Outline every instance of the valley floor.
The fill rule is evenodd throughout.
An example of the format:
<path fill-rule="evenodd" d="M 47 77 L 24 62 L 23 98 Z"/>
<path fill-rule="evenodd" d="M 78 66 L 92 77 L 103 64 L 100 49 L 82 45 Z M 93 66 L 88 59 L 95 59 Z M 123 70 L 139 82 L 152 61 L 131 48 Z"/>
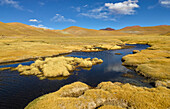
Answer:
<path fill-rule="evenodd" d="M 31 58 L 37 58 L 39 57 L 57 55 L 63 53 L 68 53 L 77 50 L 77 51 L 86 49 L 90 47 L 98 45 L 103 46 L 107 48 L 112 46 L 126 44 L 124 43 L 133 44 L 147 44 L 151 46 L 147 49 L 143 50 L 138 53 L 134 54 L 130 54 L 124 57 L 123 58 L 123 65 L 129 66 L 133 66 L 136 71 L 137 72 L 142 75 L 155 81 L 155 85 L 159 88 L 155 89 L 144 89 L 140 88 L 138 89 L 143 90 L 148 94 L 144 95 L 140 94 L 141 97 L 148 96 L 151 97 L 146 97 L 146 101 L 155 103 L 155 100 L 162 99 L 162 101 L 158 101 L 158 104 L 143 104 L 142 105 L 143 101 L 141 101 L 141 106 L 145 105 L 150 107 L 147 108 L 152 108 L 160 103 L 160 107 L 165 106 L 166 108 L 170 107 L 169 103 L 165 102 L 170 100 L 170 89 L 169 91 L 170 83 L 170 36 L 152 35 L 133 35 L 129 36 L 95 36 L 89 37 L 91 36 L 71 37 L 72 36 L 66 37 L 56 37 L 36 36 L 24 37 L 26 38 L 20 37 L 0 38 L 0 46 L 1 44 L 0 53 L 0 61 L 1 63 L 9 61 L 14 61 Z M 111 92 L 116 92 L 109 88 L 106 91 L 106 92 L 100 89 L 93 89 L 92 92 L 96 90 L 96 93 L 100 93 L 104 94 L 105 93 L 109 94 Z M 131 99 L 127 98 L 122 98 L 119 100 L 125 101 L 132 104 L 136 102 Z M 124 90 L 123 85 L 114 86 L 115 87 L 119 87 L 119 90 Z M 166 95 L 161 95 L 157 94 L 160 90 L 167 90 L 160 93 L 165 94 Z M 155 94 L 157 98 L 153 98 L 151 94 Z M 133 87 L 129 90 L 133 90 L 134 86 L 127 86 L 129 87 Z M 88 96 L 91 92 L 89 90 L 87 94 Z M 134 97 L 138 95 L 135 91 Z M 169 88 L 161 88 L 163 87 L 168 87 Z M 158 106 L 154 108 L 159 108 Z M 102 86 L 105 87 L 105 85 Z M 68 99 L 70 98 L 65 98 Z M 78 99 L 73 99 L 76 100 Z"/>

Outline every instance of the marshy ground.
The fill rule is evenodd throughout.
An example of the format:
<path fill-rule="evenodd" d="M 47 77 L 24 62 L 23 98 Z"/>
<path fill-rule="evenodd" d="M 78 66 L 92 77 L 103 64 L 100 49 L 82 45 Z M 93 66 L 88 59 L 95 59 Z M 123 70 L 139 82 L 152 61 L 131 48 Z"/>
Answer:
<path fill-rule="evenodd" d="M 111 36 L 112 33 L 106 34 L 108 32 L 103 32 L 104 34 L 100 36 L 101 32 L 92 31 L 91 34 L 82 34 L 58 36 L 57 37 L 51 36 L 38 36 L 40 35 L 34 36 L 31 35 L 27 36 L 18 35 L 7 37 L 1 36 L 0 41 L 0 63 L 14 61 L 30 58 L 36 58 L 55 55 L 63 53 L 69 53 L 73 51 L 79 51 L 83 50 L 88 51 L 90 50 L 93 51 L 95 47 L 102 47 L 108 49 L 113 49 L 115 46 L 117 49 L 121 49 L 118 46 L 126 43 L 131 44 L 147 44 L 151 46 L 146 49 L 139 52 L 135 52 L 135 54 L 130 54 L 124 57 L 123 58 L 123 65 L 132 67 L 140 74 L 147 78 L 152 79 L 157 87 L 151 89 L 142 87 L 138 87 L 127 84 L 115 83 L 108 82 L 99 84 L 95 89 L 89 89 L 87 85 L 82 83 L 75 83 L 68 87 L 66 86 L 62 87 L 59 91 L 43 96 L 35 100 L 25 108 L 47 108 L 54 107 L 61 108 L 68 107 L 79 108 L 79 106 L 86 108 L 89 106 L 89 108 L 95 108 L 99 107 L 103 109 L 104 108 L 112 107 L 123 108 L 137 108 L 142 109 L 143 107 L 150 108 L 162 108 L 162 109 L 170 107 L 169 100 L 170 102 L 170 89 L 169 91 L 170 83 L 170 37 L 166 34 L 161 33 L 161 34 L 124 34 Z M 78 86 L 77 90 L 73 90 L 75 85 L 77 88 Z M 64 91 L 62 90 L 68 90 L 68 93 Z"/>

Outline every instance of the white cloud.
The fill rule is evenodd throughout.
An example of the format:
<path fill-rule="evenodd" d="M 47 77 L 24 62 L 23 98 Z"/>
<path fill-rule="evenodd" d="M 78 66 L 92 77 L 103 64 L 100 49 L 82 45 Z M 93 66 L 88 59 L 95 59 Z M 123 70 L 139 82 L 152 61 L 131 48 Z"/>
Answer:
<path fill-rule="evenodd" d="M 96 13 L 99 12 L 103 11 L 104 9 L 104 7 L 101 7 L 93 9 L 90 11 L 95 13 L 96 11 Z"/>
<path fill-rule="evenodd" d="M 58 22 L 71 22 L 75 23 L 76 21 L 72 19 L 66 18 L 63 16 L 59 14 L 56 14 L 51 20 L 51 21 Z"/>
<path fill-rule="evenodd" d="M 37 3 L 41 6 L 44 6 L 46 4 L 43 2 L 39 2 Z"/>
<path fill-rule="evenodd" d="M 31 26 L 39 28 L 50 29 L 52 30 L 54 28 L 50 28 L 45 26 L 41 24 L 37 25 L 29 25 Z"/>
<path fill-rule="evenodd" d="M 105 12 L 105 7 L 98 7 L 100 8 L 96 8 L 88 11 L 89 12 L 84 13 L 80 13 L 80 15 L 85 16 L 90 18 L 99 19 L 108 20 L 113 21 L 117 21 L 115 19 L 110 17 L 108 12 L 106 10 Z"/>
<path fill-rule="evenodd" d="M 101 19 L 105 20 L 116 21 L 116 19 L 112 18 L 109 17 L 107 12 L 104 12 L 100 13 L 83 13 L 79 14 L 90 18 Z"/>
<path fill-rule="evenodd" d="M 72 6 L 73 7 L 70 7 L 78 12 L 80 12 L 82 9 L 83 8 L 77 7 Z"/>
<path fill-rule="evenodd" d="M 88 7 L 88 5 L 84 5 L 83 7 Z"/>
<path fill-rule="evenodd" d="M 12 0 L 0 0 L 0 4 L 3 5 L 10 5 L 15 8 L 21 10 L 23 10 L 23 7 L 19 5 L 19 2 Z"/>
<path fill-rule="evenodd" d="M 159 0 L 159 3 L 163 6 L 169 8 L 170 8 L 170 0 Z"/>
<path fill-rule="evenodd" d="M 139 5 L 137 4 L 138 2 L 138 0 L 133 1 L 135 0 L 131 1 L 133 0 L 129 0 L 127 1 L 116 3 L 105 3 L 105 6 L 108 7 L 109 11 L 115 14 L 130 15 L 134 14 L 135 12 L 135 10 L 133 9 L 138 8 L 139 8 Z"/>
<path fill-rule="evenodd" d="M 135 8 L 139 8 L 139 5 L 137 4 L 138 2 L 138 0 L 130 0 L 126 1 L 117 3 L 105 3 L 104 6 L 103 6 L 96 8 L 90 10 L 85 12 L 80 13 L 80 15 L 85 16 L 91 18 L 106 20 L 116 21 L 116 15 L 133 15 L 135 12 Z"/>
<path fill-rule="evenodd" d="M 28 12 L 33 13 L 35 11 L 28 9 L 27 10 Z"/>
<path fill-rule="evenodd" d="M 42 22 L 36 19 L 30 19 L 29 22 L 34 22 L 39 23 Z"/>
<path fill-rule="evenodd" d="M 78 7 L 76 8 L 75 8 L 77 12 L 80 12 L 82 10 L 80 9 L 82 8 Z"/>

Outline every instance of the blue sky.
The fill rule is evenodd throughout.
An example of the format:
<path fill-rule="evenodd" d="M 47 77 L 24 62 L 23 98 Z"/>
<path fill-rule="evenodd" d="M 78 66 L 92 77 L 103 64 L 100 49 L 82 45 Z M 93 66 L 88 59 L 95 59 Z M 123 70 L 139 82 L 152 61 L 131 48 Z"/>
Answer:
<path fill-rule="evenodd" d="M 54 29 L 63 29 L 72 26 L 77 26 L 87 28 L 95 29 L 99 29 L 109 27 L 116 29 L 119 29 L 128 26 L 138 25 L 143 26 L 167 25 L 170 25 L 170 0 L 0 0 L 0 21 L 5 23 L 12 22 L 18 22 L 38 27 Z"/>

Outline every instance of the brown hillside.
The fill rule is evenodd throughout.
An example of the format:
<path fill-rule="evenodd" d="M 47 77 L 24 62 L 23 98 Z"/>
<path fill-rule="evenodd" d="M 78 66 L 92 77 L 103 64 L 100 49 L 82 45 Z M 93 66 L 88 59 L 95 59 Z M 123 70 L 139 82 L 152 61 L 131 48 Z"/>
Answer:
<path fill-rule="evenodd" d="M 164 34 L 170 31 L 170 26 L 168 25 L 162 25 L 158 26 L 146 27 L 134 26 L 136 27 L 128 27 L 118 30 L 117 31 L 125 33 L 140 34 L 160 34 L 158 35 L 163 34 Z"/>
<path fill-rule="evenodd" d="M 74 26 L 72 26 L 63 30 L 64 31 L 75 35 L 82 36 L 112 36 L 119 35 L 117 36 L 122 35 L 127 35 L 125 33 L 121 33 L 117 31 L 103 31 L 105 30 L 101 31 L 103 30 L 88 29 Z"/>
<path fill-rule="evenodd" d="M 70 27 L 63 30 L 52 30 L 48 29 L 40 28 L 33 27 L 25 24 L 19 23 L 6 23 L 0 22 L 0 36 L 4 37 L 9 36 L 117 36 L 128 35 L 129 33 L 134 34 L 145 34 L 143 35 L 150 34 L 167 35 L 169 35 L 170 27 L 169 25 L 164 25 L 149 27 L 143 27 L 137 26 L 127 27 L 119 30 L 111 31 L 101 30 L 89 29 L 73 26 Z"/>
<path fill-rule="evenodd" d="M 116 30 L 112 28 L 106 28 L 104 29 L 99 29 L 101 30 L 112 31 Z"/>
<path fill-rule="evenodd" d="M 127 29 L 131 28 L 142 27 L 138 25 L 135 26 L 128 26 L 123 28 L 123 29 Z"/>
<path fill-rule="evenodd" d="M 65 34 L 64 32 L 55 30 L 51 30 L 42 28 L 38 28 L 30 26 L 25 24 L 19 23 L 4 23 L 0 22 L 0 36 L 65 36 L 70 34 Z"/>

